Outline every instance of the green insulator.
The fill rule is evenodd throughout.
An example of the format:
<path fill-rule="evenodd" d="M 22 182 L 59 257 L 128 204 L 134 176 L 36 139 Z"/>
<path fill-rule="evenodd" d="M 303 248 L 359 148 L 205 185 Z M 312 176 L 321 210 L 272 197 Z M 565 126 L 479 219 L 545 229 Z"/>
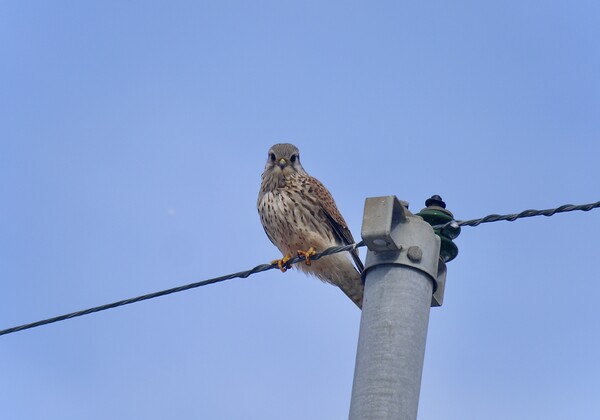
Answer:
<path fill-rule="evenodd" d="M 457 225 L 452 225 L 448 224 L 454 220 L 453 214 L 446 209 L 446 205 L 438 195 L 434 195 L 425 202 L 426 208 L 422 209 L 417 215 L 434 227 L 434 232 L 440 237 L 441 241 L 440 256 L 445 263 L 452 260 L 458 255 L 458 248 L 453 241 L 460 233 L 461 228 Z M 440 228 L 447 224 L 448 225 L 443 228 Z"/>

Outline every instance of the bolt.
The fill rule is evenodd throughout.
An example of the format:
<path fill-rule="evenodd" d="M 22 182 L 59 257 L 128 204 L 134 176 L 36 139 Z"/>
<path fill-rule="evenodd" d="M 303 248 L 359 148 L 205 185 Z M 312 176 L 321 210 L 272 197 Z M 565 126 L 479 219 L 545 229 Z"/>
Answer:
<path fill-rule="evenodd" d="M 387 246 L 388 244 L 386 240 L 379 238 L 373 240 L 373 244 L 377 246 Z"/>
<path fill-rule="evenodd" d="M 423 253 L 419 246 L 412 246 L 408 248 L 407 252 L 407 256 L 412 262 L 417 263 L 421 261 Z"/>

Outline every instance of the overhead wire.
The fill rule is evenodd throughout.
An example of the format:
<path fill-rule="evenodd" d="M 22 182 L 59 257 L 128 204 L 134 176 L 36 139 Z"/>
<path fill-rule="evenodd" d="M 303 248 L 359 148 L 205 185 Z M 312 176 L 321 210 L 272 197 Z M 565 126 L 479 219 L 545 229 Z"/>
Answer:
<path fill-rule="evenodd" d="M 118 301 L 34 322 L 0 330 L 0 336 L 9 334 L 78 317 L 143 301 L 228 280 L 238 278 L 246 278 L 254 274 L 270 270 L 279 267 L 275 262 L 270 264 L 261 264 L 251 269 L 188 284 L 160 291 Z M 578 205 L 566 204 L 553 209 L 539 210 L 526 210 L 519 213 L 502 215 L 493 214 L 477 219 L 459 221 L 453 220 L 443 225 L 433 226 L 434 229 L 438 228 L 442 230 L 450 226 L 467 226 L 474 227 L 484 223 L 488 223 L 500 221 L 514 221 L 521 218 L 540 216 L 550 217 L 556 214 L 575 211 L 588 211 L 600 207 L 600 201 L 588 204 Z M 357 243 L 341 246 L 333 246 L 309 258 L 314 261 L 326 256 L 362 247 L 365 244 L 361 241 Z M 304 256 L 298 256 L 289 260 L 288 264 L 292 265 L 305 260 Z"/>
<path fill-rule="evenodd" d="M 537 216 L 544 216 L 549 217 L 559 213 L 562 213 L 576 211 L 589 211 L 595 208 L 600 208 L 600 201 L 597 202 L 588 204 L 578 205 L 566 204 L 556 208 L 541 210 L 526 210 L 516 214 L 498 215 L 494 214 L 486 216 L 482 218 L 462 221 L 457 221 L 459 226 L 469 226 L 474 227 L 483 223 L 487 223 L 501 221 L 514 221 L 518 219 Z"/>
<path fill-rule="evenodd" d="M 0 336 L 53 323 L 115 308 L 122 306 L 192 289 L 236 278 L 246 278 L 254 274 L 277 268 L 277 264 L 261 264 L 249 270 L 238 272 L 188 284 L 152 293 L 142 295 L 70 313 L 6 329 L 0 330 Z M 363 246 L 362 242 L 347 245 L 331 247 L 322 252 L 310 257 L 311 262 L 317 260 L 325 256 L 340 252 L 347 251 Z M 295 257 L 289 260 L 287 264 L 291 265 L 299 262 L 305 260 L 305 257 Z"/>

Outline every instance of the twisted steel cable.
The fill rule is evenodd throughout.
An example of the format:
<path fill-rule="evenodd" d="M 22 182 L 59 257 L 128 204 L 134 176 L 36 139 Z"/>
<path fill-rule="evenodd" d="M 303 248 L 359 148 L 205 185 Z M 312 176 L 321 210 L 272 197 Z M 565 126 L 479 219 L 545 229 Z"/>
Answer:
<path fill-rule="evenodd" d="M 261 264 L 249 270 L 243 271 L 188 284 L 160 291 L 118 301 L 62 315 L 2 330 L 0 330 L 0 336 L 57 322 L 127 305 L 138 302 L 172 294 L 236 278 L 246 278 L 254 274 L 273 269 L 278 268 L 276 264 Z M 357 248 L 364 245 L 360 242 L 354 244 L 332 247 L 311 257 L 310 260 L 317 260 L 325 256 Z M 288 262 L 288 264 L 294 264 L 304 260 L 304 257 L 295 257 Z"/>
<path fill-rule="evenodd" d="M 114 302 L 54 317 L 6 329 L 0 330 L 0 336 L 65 320 L 107 310 L 126 305 L 208 285 L 236 278 L 246 278 L 254 274 L 277 268 L 277 264 L 261 264 L 249 270 L 239 272 L 197 282 L 139 296 Z M 600 207 L 600 200 L 594 203 L 579 205 L 566 204 L 556 208 L 543 210 L 526 210 L 519 213 L 503 215 L 493 214 L 477 219 L 458 221 L 454 220 L 442 225 L 433 226 L 433 228 L 443 230 L 450 226 L 478 226 L 483 223 L 488 223 L 500 221 L 514 221 L 521 218 L 540 216 L 550 217 L 556 214 L 575 211 L 588 211 Z M 311 261 L 317 260 L 325 256 L 358 248 L 364 246 L 363 241 L 357 243 L 341 246 L 332 247 L 311 257 Z M 292 265 L 304 260 L 304 257 L 296 257 L 287 262 Z"/>

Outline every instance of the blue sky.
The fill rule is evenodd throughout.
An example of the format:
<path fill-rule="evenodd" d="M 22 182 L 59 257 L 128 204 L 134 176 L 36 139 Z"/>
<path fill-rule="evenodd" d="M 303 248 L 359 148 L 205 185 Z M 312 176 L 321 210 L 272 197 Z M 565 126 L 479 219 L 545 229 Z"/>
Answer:
<path fill-rule="evenodd" d="M 262 169 L 270 144 L 288 140 L 301 148 L 304 167 L 330 189 L 353 232 L 358 238 L 365 197 L 395 194 L 418 211 L 431 194 L 440 194 L 458 219 L 600 200 L 597 170 L 600 153 L 600 7 L 597 1 L 411 2 L 72 2 L 12 1 L 0 5 L 0 329 L 248 268 L 280 256 L 263 232 L 255 207 Z M 0 395 L 2 419 L 347 419 L 360 313 L 339 290 L 299 273 L 270 271 L 244 280 L 239 279 L 72 320 L 0 337 Z M 599 419 L 598 380 L 600 373 L 597 299 L 600 294 L 597 265 L 600 210 L 464 228 L 457 242 L 461 253 L 449 266 L 444 307 L 432 309 L 418 419 Z"/>

